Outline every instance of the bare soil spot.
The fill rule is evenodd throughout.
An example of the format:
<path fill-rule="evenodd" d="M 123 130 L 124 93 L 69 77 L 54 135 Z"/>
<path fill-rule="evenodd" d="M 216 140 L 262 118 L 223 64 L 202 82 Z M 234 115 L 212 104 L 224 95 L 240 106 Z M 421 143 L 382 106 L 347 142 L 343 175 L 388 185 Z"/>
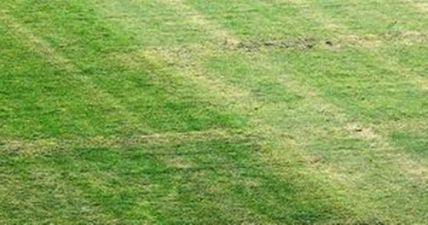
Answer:
<path fill-rule="evenodd" d="M 231 41 L 225 40 L 222 46 L 227 50 L 238 50 L 246 52 L 256 52 L 264 50 L 281 49 L 287 49 L 308 50 L 320 48 L 340 48 L 344 46 L 356 46 L 370 48 L 397 43 L 399 44 L 408 45 L 424 43 L 428 41 L 428 34 L 423 32 L 412 30 L 405 31 L 395 31 L 378 34 L 357 35 L 353 34 L 347 35 L 340 35 L 334 38 L 324 38 L 302 37 L 290 37 L 275 39 L 257 39 L 238 41 Z"/>
<path fill-rule="evenodd" d="M 321 45 L 328 46 L 334 46 L 333 41 L 329 40 L 324 41 L 316 40 L 315 38 L 307 37 L 299 37 L 297 38 L 271 39 L 265 40 L 254 40 L 242 41 L 235 44 L 226 46 L 228 48 L 234 50 L 241 50 L 247 52 L 252 52 L 259 51 L 265 49 L 292 49 L 309 50 Z"/>
<path fill-rule="evenodd" d="M 350 123 L 346 125 L 346 130 L 351 133 L 354 137 L 361 139 L 369 139 L 369 140 L 378 138 L 378 136 L 372 128 L 363 126 L 364 125 L 354 123 Z"/>

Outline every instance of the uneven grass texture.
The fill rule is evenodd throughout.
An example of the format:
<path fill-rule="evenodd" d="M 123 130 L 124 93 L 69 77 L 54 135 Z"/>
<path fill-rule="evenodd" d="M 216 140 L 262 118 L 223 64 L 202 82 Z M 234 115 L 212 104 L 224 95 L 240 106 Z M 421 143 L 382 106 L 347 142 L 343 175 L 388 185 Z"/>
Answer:
<path fill-rule="evenodd" d="M 48 0 L 1 0 L 0 8 L 0 224 L 320 224 L 427 224 L 428 217 L 428 2 L 421 0 L 271 0 L 215 0 L 124 0 Z"/>

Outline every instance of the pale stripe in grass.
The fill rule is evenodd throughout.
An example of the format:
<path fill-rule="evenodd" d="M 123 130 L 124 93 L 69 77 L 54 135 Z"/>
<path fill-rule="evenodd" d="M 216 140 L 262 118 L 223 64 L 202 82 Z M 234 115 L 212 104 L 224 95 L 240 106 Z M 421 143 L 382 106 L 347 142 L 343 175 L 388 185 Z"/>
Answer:
<path fill-rule="evenodd" d="M 229 105 L 234 104 L 242 105 L 242 103 L 247 103 L 244 108 L 249 108 L 254 107 L 257 103 L 250 98 L 250 92 L 246 90 L 242 89 L 235 85 L 223 82 L 221 79 L 217 79 L 209 78 L 205 75 L 206 71 L 201 67 L 195 64 L 193 57 L 195 53 L 179 56 L 178 58 L 175 52 L 167 49 L 161 49 L 159 48 L 154 50 L 147 50 L 140 53 L 153 64 L 160 66 L 165 63 L 177 65 L 180 69 L 177 73 L 171 73 L 171 76 L 175 76 L 179 79 L 183 79 L 193 81 L 196 85 L 197 83 L 202 90 L 211 90 L 210 98 L 225 99 L 229 99 Z M 203 57 L 211 55 L 209 52 L 204 52 L 198 57 Z"/>
<path fill-rule="evenodd" d="M 207 78 L 205 69 L 195 64 L 196 59 L 193 57 L 208 57 L 212 55 L 211 48 L 207 48 L 208 45 L 187 45 L 183 47 L 171 48 L 173 47 L 165 48 L 160 47 L 154 48 L 137 50 L 133 52 L 110 56 L 111 63 L 132 70 L 138 71 L 145 66 L 144 62 L 148 62 L 156 68 L 164 68 L 165 63 L 181 69 L 177 71 L 167 71 L 168 78 L 172 80 L 184 81 L 195 84 L 194 88 L 199 90 L 195 93 L 202 93 L 197 98 L 212 101 L 214 98 L 216 102 L 222 102 L 231 107 L 238 107 L 242 110 L 248 111 L 260 105 L 251 97 L 250 92 L 235 85 L 224 82 L 220 79 Z M 208 94 L 205 90 L 209 90 Z"/>
<path fill-rule="evenodd" d="M 33 52 L 39 55 L 50 64 L 54 66 L 57 69 L 63 71 L 77 81 L 82 83 L 87 91 L 89 92 L 88 97 L 97 104 L 114 109 L 114 113 L 118 115 L 125 124 L 122 125 L 127 128 L 136 128 L 135 125 L 142 122 L 137 117 L 132 114 L 113 96 L 107 92 L 99 88 L 89 77 L 85 76 L 81 70 L 70 60 L 50 46 L 47 42 L 27 28 L 11 15 L 7 12 L 3 10 L 0 10 L 0 19 L 7 27 L 9 31 L 14 33 L 20 39 L 25 46 Z M 144 126 L 145 130 L 149 126 Z"/>
<path fill-rule="evenodd" d="M 178 13 L 183 12 L 183 18 L 196 25 L 200 27 L 207 32 L 215 39 L 223 43 L 225 42 L 233 44 L 239 43 L 239 39 L 236 38 L 223 28 L 219 25 L 208 19 L 202 14 L 197 10 L 187 4 L 182 0 L 162 0 L 160 1 L 171 6 L 175 8 Z"/>
<path fill-rule="evenodd" d="M 173 132 L 157 133 L 145 135 L 121 136 L 100 136 L 88 138 L 60 139 L 53 138 L 32 140 L 18 140 L 8 139 L 0 140 L 0 152 L 7 152 L 25 154 L 47 153 L 51 151 L 63 150 L 68 151 L 74 148 L 113 148 L 117 149 L 138 147 L 144 145 L 156 145 L 204 141 L 215 140 L 234 140 L 249 139 L 251 136 L 239 131 L 232 131 L 216 129 L 211 129 L 210 130 L 183 132 Z"/>
<path fill-rule="evenodd" d="M 0 19 L 10 32 L 14 32 L 18 38 L 23 40 L 24 44 L 32 51 L 36 53 L 41 56 L 51 64 L 52 64 L 56 67 L 69 72 L 75 72 L 78 70 L 69 62 L 71 61 L 59 54 L 52 48 L 49 45 L 49 44 L 39 37 L 35 35 L 35 34 L 20 23 L 13 16 L 9 15 L 7 11 L 3 10 L 0 10 Z"/>

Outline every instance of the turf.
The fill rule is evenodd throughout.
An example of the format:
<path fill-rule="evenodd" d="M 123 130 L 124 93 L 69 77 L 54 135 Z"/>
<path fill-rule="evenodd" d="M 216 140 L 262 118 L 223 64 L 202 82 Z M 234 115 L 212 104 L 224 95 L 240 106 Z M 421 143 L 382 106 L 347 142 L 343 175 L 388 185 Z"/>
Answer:
<path fill-rule="evenodd" d="M 72 0 L 67 1 L 3 0 L 0 7 L 0 224 L 351 224 L 425 224 L 428 219 L 428 9 L 426 2 L 417 0 L 317 1 L 302 0 L 246 1 L 159 0 L 155 1 Z"/>

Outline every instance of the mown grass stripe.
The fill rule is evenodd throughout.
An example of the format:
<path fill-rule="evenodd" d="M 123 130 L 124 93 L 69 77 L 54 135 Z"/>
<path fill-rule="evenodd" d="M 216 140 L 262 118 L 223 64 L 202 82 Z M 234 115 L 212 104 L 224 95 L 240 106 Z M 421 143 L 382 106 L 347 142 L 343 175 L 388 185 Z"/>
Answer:
<path fill-rule="evenodd" d="M 125 136 L 121 137 L 116 136 L 108 137 L 102 136 L 90 138 L 70 139 L 55 139 L 23 140 L 9 140 L 5 139 L 0 141 L 0 151 L 4 153 L 32 154 L 37 153 L 41 154 L 56 151 L 60 151 L 79 147 L 80 148 L 115 148 L 128 147 L 126 148 L 137 147 L 140 145 L 159 145 L 169 143 L 180 143 L 200 141 L 236 139 L 248 138 L 248 134 L 243 133 L 235 130 L 230 131 L 226 130 L 213 129 L 209 130 L 184 132 L 174 132 L 156 133 L 144 135 L 133 135 L 129 137 Z"/>
<path fill-rule="evenodd" d="M 10 27 L 10 31 L 18 35 L 25 45 L 35 53 L 39 55 L 54 66 L 59 70 L 66 72 L 68 76 L 70 76 L 83 84 L 90 93 L 88 97 L 92 99 L 95 104 L 100 104 L 114 110 L 114 114 L 119 114 L 124 123 L 124 127 L 129 128 L 135 128 L 136 121 L 142 120 L 133 115 L 113 96 L 107 92 L 99 88 L 89 77 L 85 76 L 83 71 L 75 65 L 74 65 L 72 61 L 64 56 L 53 48 L 44 40 L 34 34 L 31 30 L 27 29 L 24 25 L 19 23 L 15 17 L 11 16 L 6 10 L 0 10 L 0 18 L 6 26 Z M 149 129 L 147 126 L 143 128 Z"/>

